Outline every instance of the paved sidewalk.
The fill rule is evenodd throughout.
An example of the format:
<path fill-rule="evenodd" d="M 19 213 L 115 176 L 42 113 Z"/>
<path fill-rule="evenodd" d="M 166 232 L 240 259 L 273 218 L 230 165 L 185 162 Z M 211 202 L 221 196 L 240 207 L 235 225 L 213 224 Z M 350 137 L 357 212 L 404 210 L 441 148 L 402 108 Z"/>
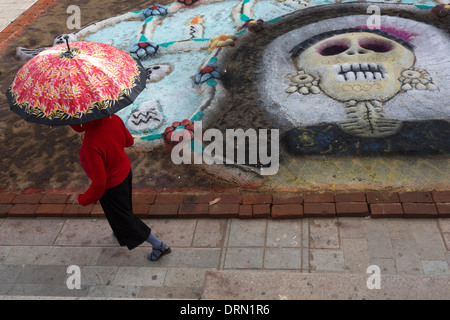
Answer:
<path fill-rule="evenodd" d="M 39 0 L 0 0 L 0 31 L 4 30 L 4 29 L 20 16 L 28 9 Z"/>
<path fill-rule="evenodd" d="M 172 247 L 172 253 L 156 262 L 150 262 L 145 258 L 151 247 L 146 243 L 131 251 L 118 245 L 105 218 L 9 218 L 0 218 L 0 295 L 2 299 L 21 297 L 35 298 L 50 297 L 176 299 L 228 299 L 231 292 L 240 293 L 232 297 L 250 299 L 305 299 L 307 293 L 293 290 L 303 288 L 300 279 L 296 286 L 286 284 L 286 279 L 305 275 L 316 288 L 309 298 L 361 299 L 366 288 L 367 268 L 371 265 L 380 266 L 382 276 L 392 279 L 391 285 L 401 280 L 410 285 L 400 292 L 384 292 L 384 297 L 393 299 L 412 298 L 423 298 L 424 290 L 431 296 L 439 294 L 443 300 L 450 297 L 442 294 L 442 286 L 450 280 L 450 219 L 426 219 L 312 218 L 277 220 L 266 219 L 144 219 L 156 235 Z M 67 283 L 72 273 L 66 270 L 71 265 L 79 265 L 81 273 L 81 289 L 68 289 Z M 280 282 L 274 286 L 260 281 L 255 283 L 249 280 L 261 277 L 261 271 L 274 280 L 279 272 Z M 226 278 L 233 279 L 239 275 L 241 280 L 234 281 L 234 288 L 217 286 L 218 279 Z M 276 295 L 270 290 L 279 290 L 284 283 L 286 295 Z M 411 292 L 411 279 L 417 282 L 419 291 Z M 247 273 L 246 283 L 242 281 L 242 272 Z"/>

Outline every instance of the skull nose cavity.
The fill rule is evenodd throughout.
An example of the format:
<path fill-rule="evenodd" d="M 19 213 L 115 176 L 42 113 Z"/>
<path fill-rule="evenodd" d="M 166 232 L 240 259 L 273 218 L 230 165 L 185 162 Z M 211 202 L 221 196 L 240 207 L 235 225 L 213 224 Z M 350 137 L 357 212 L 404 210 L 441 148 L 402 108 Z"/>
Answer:
<path fill-rule="evenodd" d="M 380 80 L 388 77 L 385 67 L 383 65 L 379 65 L 375 63 L 347 63 L 340 65 L 334 65 L 333 69 L 336 73 L 336 81 L 342 82 L 343 81 L 367 81 Z"/>
<path fill-rule="evenodd" d="M 356 54 L 361 55 L 366 54 L 368 51 L 364 49 L 360 48 L 358 49 L 352 48 L 348 50 L 344 53 L 351 56 Z"/>

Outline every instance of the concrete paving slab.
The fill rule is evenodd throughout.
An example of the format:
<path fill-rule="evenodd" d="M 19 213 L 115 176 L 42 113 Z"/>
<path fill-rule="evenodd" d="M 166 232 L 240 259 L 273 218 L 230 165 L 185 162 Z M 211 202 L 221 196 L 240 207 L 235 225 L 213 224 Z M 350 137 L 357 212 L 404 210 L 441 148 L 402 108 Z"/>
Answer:
<path fill-rule="evenodd" d="M 366 238 L 367 234 L 366 219 L 343 218 L 337 218 L 340 229 L 340 237 L 343 238 Z"/>
<path fill-rule="evenodd" d="M 300 270 L 302 265 L 301 256 L 301 248 L 266 248 L 264 254 L 264 262 L 263 269 L 292 270 Z"/>
<path fill-rule="evenodd" d="M 374 265 L 379 266 L 382 274 L 397 274 L 397 270 L 395 260 L 392 258 L 372 258 L 370 262 L 370 265 Z"/>
<path fill-rule="evenodd" d="M 360 300 L 364 299 L 377 300 L 412 300 L 416 299 L 433 300 L 450 300 L 450 276 L 413 276 L 383 275 L 380 281 L 380 289 L 368 289 L 367 283 L 369 275 L 351 274 L 334 274 L 313 273 L 307 274 L 295 272 L 273 272 L 255 271 L 251 272 L 239 271 L 209 271 L 206 276 L 202 299 L 249 300 L 282 300 L 327 300 L 331 299 L 344 300 Z"/>
<path fill-rule="evenodd" d="M 348 239 L 346 238 L 341 240 L 342 242 L 342 247 L 344 258 L 344 268 L 352 273 L 361 273 L 365 272 L 370 264 L 370 256 L 368 255 L 367 240 L 366 238 L 356 238 Z"/>
<path fill-rule="evenodd" d="M 208 268 L 168 268 L 164 283 L 164 286 L 173 287 L 202 287 L 204 283 L 205 276 L 207 271 L 212 270 Z"/>
<path fill-rule="evenodd" d="M 301 270 L 304 272 L 309 272 L 310 270 L 310 254 L 308 249 L 304 248 L 302 248 L 302 263 Z"/>
<path fill-rule="evenodd" d="M 0 227 L 0 245 L 30 245 L 34 246 L 39 245 L 52 245 L 55 241 L 65 222 L 63 219 L 43 218 L 38 218 L 34 219 L 24 218 L 7 218 Z"/>
<path fill-rule="evenodd" d="M 301 232 L 302 228 L 301 226 L 303 222 L 300 220 L 289 221 L 277 220 L 267 220 L 267 232 L 266 247 L 300 247 L 302 237 Z"/>
<path fill-rule="evenodd" d="M 14 283 L 19 276 L 25 266 L 21 265 L 1 264 L 3 265 L 0 265 L 0 284 L 5 284 Z"/>
<path fill-rule="evenodd" d="M 82 247 L 68 247 L 46 246 L 38 246 L 34 247 L 22 246 L 15 246 L 10 248 L 11 249 L 8 256 L 3 263 L 8 264 L 19 264 L 42 265 L 77 265 L 81 266 L 90 265 L 95 265 L 102 249 L 90 247 L 86 248 Z"/>
<path fill-rule="evenodd" d="M 450 275 L 450 270 L 447 261 L 437 260 L 423 260 L 421 261 L 424 273 L 424 274 L 429 275 Z"/>
<path fill-rule="evenodd" d="M 11 249 L 8 256 L 3 263 L 8 264 L 30 264 L 41 265 L 50 264 L 50 257 L 52 256 L 55 249 L 53 246 L 16 246 L 9 248 Z"/>
<path fill-rule="evenodd" d="M 183 286 L 171 287 L 166 286 L 160 287 L 148 286 L 150 287 L 140 287 L 138 298 L 147 299 L 193 299 L 198 300 L 201 296 L 203 288 L 201 287 L 187 287 Z"/>
<path fill-rule="evenodd" d="M 9 284 L 11 285 L 6 285 L 3 289 L 0 285 L 0 292 L 4 292 L 0 294 L 7 296 L 15 296 L 20 300 L 40 297 L 44 298 L 49 296 L 52 300 L 61 299 L 65 297 L 72 299 L 75 297 L 86 297 L 91 287 L 83 287 L 80 289 L 76 289 L 70 290 L 64 285 L 35 284 Z"/>
<path fill-rule="evenodd" d="M 247 220 L 231 219 L 230 233 L 227 245 L 230 247 L 253 247 L 264 246 L 265 242 L 265 235 L 267 222 L 265 219 L 253 221 L 254 220 Z"/>
<path fill-rule="evenodd" d="M 431 219 L 427 219 L 424 223 L 413 219 L 404 222 L 410 226 L 411 230 L 415 240 L 420 258 L 423 260 L 445 260 L 445 245 L 439 230 L 437 221 Z"/>
<path fill-rule="evenodd" d="M 309 222 L 309 219 L 305 219 L 307 220 L 302 220 L 301 227 L 301 237 L 302 235 L 301 244 L 302 248 L 309 248 L 310 242 Z"/>
<path fill-rule="evenodd" d="M 116 247 L 108 247 L 102 248 L 98 257 L 96 264 L 98 266 L 124 266 L 143 267 L 148 266 L 150 261 L 146 259 L 150 249 L 143 247 L 138 247 L 132 250 L 129 250 L 125 247 Z"/>
<path fill-rule="evenodd" d="M 343 252 L 339 250 L 326 250 L 310 249 L 310 264 L 312 272 L 345 272 L 345 264 Z"/>
<path fill-rule="evenodd" d="M 15 281 L 15 283 L 20 284 L 36 284 L 59 285 L 66 285 L 67 270 L 67 266 L 39 265 L 25 265 L 22 269 L 19 275 Z"/>
<path fill-rule="evenodd" d="M 191 246 L 193 239 L 195 228 L 197 221 L 196 219 L 180 219 L 176 220 L 158 219 L 144 219 L 143 221 L 152 229 L 152 233 L 159 239 L 167 243 L 171 247 L 187 247 Z"/>
<path fill-rule="evenodd" d="M 67 219 L 67 220 L 64 226 L 55 242 L 56 245 L 61 246 L 118 246 L 118 242 L 113 235 L 111 228 L 106 219 Z"/>
<path fill-rule="evenodd" d="M 106 286 L 100 285 L 98 286 L 90 287 L 87 296 L 90 297 L 95 297 L 103 299 L 108 298 L 118 298 L 122 299 L 127 298 L 135 298 L 140 294 L 141 287 L 137 286 L 110 285 Z"/>
<path fill-rule="evenodd" d="M 5 263 L 5 261 L 7 257 L 12 249 L 12 247 L 5 246 L 1 246 L 0 249 L 0 262 L 1 264 Z"/>
<path fill-rule="evenodd" d="M 111 285 L 115 277 L 119 267 L 113 266 L 94 266 L 80 266 L 81 280 L 81 286 L 86 286 L 107 285 L 105 286 Z"/>
<path fill-rule="evenodd" d="M 201 268 L 218 268 L 220 260 L 221 249 L 215 248 L 172 248 L 172 252 L 168 255 L 161 259 L 157 261 L 147 261 L 147 265 L 151 267 L 164 267 Z"/>
<path fill-rule="evenodd" d="M 47 262 L 48 264 L 57 265 L 63 265 L 68 266 L 68 265 L 89 266 L 95 266 L 100 255 L 102 248 L 96 247 L 56 247 L 55 245 L 53 252 L 51 253 Z"/>
<path fill-rule="evenodd" d="M 443 239 L 447 250 L 449 250 L 450 248 L 450 233 L 443 233 Z"/>
<path fill-rule="evenodd" d="M 119 267 L 115 277 L 111 285 L 122 286 L 162 286 L 167 272 L 167 268 L 151 267 L 153 268 L 143 267 Z"/>
<path fill-rule="evenodd" d="M 310 226 L 309 230 L 310 234 L 310 244 L 311 248 L 315 248 L 330 249 L 339 248 L 339 240 L 338 225 L 336 220 L 332 219 L 312 219 L 310 222 Z"/>
<path fill-rule="evenodd" d="M 437 219 L 438 223 L 438 225 L 440 229 L 443 233 L 450 233 L 450 219 Z"/>
<path fill-rule="evenodd" d="M 400 239 L 402 238 L 395 239 L 395 238 L 390 241 L 392 241 L 393 247 L 394 257 L 396 261 L 397 271 L 401 274 L 423 274 L 422 267 L 420 260 L 420 255 L 418 254 L 417 247 L 413 240 L 409 239 Z"/>
<path fill-rule="evenodd" d="M 386 259 L 393 258 L 393 254 L 394 255 L 391 241 L 390 232 L 387 225 L 390 222 L 385 219 L 371 219 L 366 221 L 367 235 L 367 240 L 368 252 L 371 257 L 376 258 L 384 258 Z"/>
<path fill-rule="evenodd" d="M 262 269 L 263 263 L 263 255 L 264 251 L 263 248 L 245 248 L 231 247 L 227 249 L 225 258 L 224 269 Z"/>
<path fill-rule="evenodd" d="M 196 225 L 194 238 L 192 243 L 193 247 L 212 247 L 214 248 L 223 246 L 226 232 L 227 222 L 226 220 L 198 219 Z"/>

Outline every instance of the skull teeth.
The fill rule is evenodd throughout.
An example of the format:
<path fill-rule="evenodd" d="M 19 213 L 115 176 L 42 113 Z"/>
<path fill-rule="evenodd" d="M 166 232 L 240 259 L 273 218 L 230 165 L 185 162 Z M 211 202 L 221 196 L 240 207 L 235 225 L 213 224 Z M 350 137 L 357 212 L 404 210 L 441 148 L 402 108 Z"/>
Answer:
<path fill-rule="evenodd" d="M 333 68 L 337 73 L 336 78 L 337 81 L 375 81 L 383 79 L 389 77 L 384 66 L 373 63 L 346 63 L 341 65 L 334 65 Z"/>

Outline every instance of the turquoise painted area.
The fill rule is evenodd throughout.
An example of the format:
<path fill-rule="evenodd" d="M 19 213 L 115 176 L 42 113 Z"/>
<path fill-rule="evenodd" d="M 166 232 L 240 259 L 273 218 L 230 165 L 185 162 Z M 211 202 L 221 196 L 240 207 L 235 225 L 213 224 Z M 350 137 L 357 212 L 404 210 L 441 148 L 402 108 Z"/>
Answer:
<path fill-rule="evenodd" d="M 118 23 L 111 27 L 105 28 L 95 33 L 88 36 L 85 40 L 94 41 L 92 42 L 108 43 L 124 51 L 128 52 L 132 45 L 137 42 L 137 31 L 141 25 L 143 21 L 138 20 L 136 21 L 125 21 Z"/>
<path fill-rule="evenodd" d="M 418 9 L 425 10 L 431 10 L 429 9 L 433 8 L 433 6 L 425 5 L 415 5 Z"/>
<path fill-rule="evenodd" d="M 310 1 L 310 4 L 313 6 L 328 4 L 331 4 L 332 2 L 325 0 L 312 0 L 314 1 Z"/>
<path fill-rule="evenodd" d="M 211 78 L 212 79 L 208 79 L 206 82 L 207 85 L 210 86 L 217 86 L 217 84 L 218 84 L 216 80 Z"/>
<path fill-rule="evenodd" d="M 159 44 L 160 46 L 165 48 L 169 47 L 169 46 L 174 44 L 175 43 L 177 42 L 175 41 L 170 41 L 172 42 L 168 42 Z"/>
<path fill-rule="evenodd" d="M 191 19 L 197 16 L 202 16 L 204 23 L 203 22 L 204 32 L 202 38 L 207 39 L 223 34 L 228 34 L 236 32 L 234 23 L 230 14 L 234 6 L 238 5 L 241 1 L 226 1 L 217 3 L 203 4 L 193 7 L 188 7 L 180 9 L 177 13 L 166 16 L 163 18 L 161 24 L 157 26 L 152 41 L 159 43 L 165 43 L 171 41 L 178 41 L 188 38 L 185 34 L 188 23 Z"/>
<path fill-rule="evenodd" d="M 276 17 L 276 18 L 266 21 L 269 22 L 273 22 L 277 21 L 281 19 L 281 17 Z"/>
<path fill-rule="evenodd" d="M 248 15 L 242 14 L 240 16 L 240 20 L 245 22 L 251 18 L 247 16 Z"/>
<path fill-rule="evenodd" d="M 435 1 L 431 0 L 402 0 L 392 1 L 372 0 L 366 0 L 367 2 L 378 3 L 386 3 L 397 4 L 395 3 L 404 4 L 413 4 L 420 9 L 424 9 L 425 10 L 429 9 L 433 7 L 437 4 Z M 321 1 L 311 1 L 312 6 L 313 5 L 320 5 L 326 3 L 330 4 L 334 3 L 330 1 L 325 1 L 319 0 Z M 360 1 L 350 0 L 343 0 L 342 3 L 354 2 L 358 2 Z"/>
<path fill-rule="evenodd" d="M 175 121 L 181 121 L 186 118 L 195 121 L 200 121 L 204 115 L 203 111 L 193 114 L 201 104 L 202 99 L 193 83 L 193 78 L 198 72 L 201 65 L 206 61 L 212 64 L 217 63 L 217 57 L 208 58 L 211 53 L 207 50 L 201 50 L 160 55 L 142 62 L 145 67 L 155 64 L 171 64 L 173 71 L 158 82 L 147 83 L 147 88 L 140 94 L 132 105 L 118 112 L 118 114 L 126 123 L 132 112 L 134 112 L 142 102 L 152 100 L 160 102 L 164 123 L 157 129 L 150 132 L 145 132 L 144 140 L 153 140 L 162 138 L 161 134 L 165 127 L 169 126 Z M 229 0 L 222 2 L 201 4 L 197 6 L 181 8 L 178 12 L 162 17 L 161 24 L 157 25 L 152 40 L 137 33 L 143 23 L 150 23 L 154 17 L 150 17 L 144 20 L 124 21 L 90 35 L 86 40 L 111 44 L 122 50 L 128 52 L 132 45 L 139 41 L 150 41 L 158 43 L 161 47 L 166 48 L 186 38 L 186 29 L 190 20 L 197 16 L 201 16 L 204 22 L 201 24 L 204 28 L 202 38 L 196 38 L 189 40 L 195 42 L 208 41 L 212 38 L 221 34 L 243 34 L 246 30 L 237 30 L 231 15 L 232 9 L 242 3 L 251 6 L 251 0 Z M 242 14 L 238 17 L 242 21 L 246 21 L 251 18 L 272 22 L 279 20 L 285 15 L 300 9 L 292 7 L 285 3 L 274 0 L 259 0 L 254 3 L 252 17 Z M 419 9 L 428 10 L 437 4 L 430 0 L 402 0 L 401 3 L 413 4 Z M 329 4 L 334 3 L 326 0 L 312 0 L 308 2 L 313 6 Z M 215 79 L 209 79 L 205 85 L 217 87 L 218 83 Z M 366 0 L 375 4 L 381 1 L 373 0 Z M 142 135 L 142 132 L 131 132 L 136 135 Z M 357 2 L 352 0 L 343 0 L 343 2 Z M 132 13 L 143 13 L 143 9 Z"/>
<path fill-rule="evenodd" d="M 298 8 L 294 8 L 282 2 L 274 1 L 257 1 L 254 7 L 253 12 L 253 19 L 258 20 L 256 19 L 261 19 L 265 21 L 268 21 L 281 16 L 298 10 Z"/>
<path fill-rule="evenodd" d="M 173 67 L 173 71 L 158 82 L 147 82 L 147 88 L 138 96 L 133 104 L 121 110 L 117 113 L 126 123 L 131 115 L 138 107 L 142 103 L 146 101 L 158 101 L 161 107 L 161 112 L 165 120 L 160 127 L 150 132 L 144 132 L 148 134 L 158 134 L 163 132 L 166 127 L 170 126 L 175 121 L 181 121 L 184 119 L 190 119 L 192 115 L 198 108 L 201 105 L 202 97 L 194 86 L 192 76 L 195 76 L 202 61 L 207 61 L 209 54 L 208 50 L 204 50 L 161 55 L 153 59 L 141 61 L 145 68 L 155 64 L 169 64 Z M 143 133 L 137 132 L 130 132 L 135 135 L 140 135 Z"/>
<path fill-rule="evenodd" d="M 163 138 L 163 135 L 161 134 L 152 134 L 148 135 L 139 137 L 139 139 L 145 140 L 147 141 L 151 141 L 158 140 Z"/>
<path fill-rule="evenodd" d="M 204 115 L 204 112 L 202 111 L 197 112 L 194 116 L 192 116 L 190 120 L 194 122 L 195 121 L 201 121 Z"/>

